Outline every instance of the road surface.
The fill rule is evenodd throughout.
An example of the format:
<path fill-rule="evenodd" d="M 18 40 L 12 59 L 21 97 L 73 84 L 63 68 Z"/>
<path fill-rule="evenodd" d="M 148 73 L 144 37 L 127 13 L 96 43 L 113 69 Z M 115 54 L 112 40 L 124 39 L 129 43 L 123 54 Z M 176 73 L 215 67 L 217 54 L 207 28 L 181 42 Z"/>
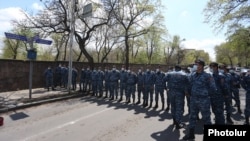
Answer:
<path fill-rule="evenodd" d="M 156 109 L 150 108 L 144 108 L 140 105 L 126 104 L 124 101 L 120 103 L 116 101 L 111 101 L 97 97 L 85 96 L 86 97 L 71 99 L 29 108 L 7 113 L 0 115 L 4 117 L 4 125 L 0 127 L 0 140 L 3 141 L 167 141 L 179 141 L 184 135 L 187 129 L 176 129 L 172 124 L 173 122 L 170 113 L 165 111 L 161 111 L 161 108 Z M 195 133 L 195 141 L 202 141 L 203 137 L 202 121 L 198 121 Z M 235 109 L 233 116 L 234 124 L 244 124 L 244 114 L 238 114 Z M 185 105 L 184 122 L 188 124 L 187 108 Z M 244 100 L 244 93 L 241 93 L 242 109 L 243 110 L 245 101 Z"/>

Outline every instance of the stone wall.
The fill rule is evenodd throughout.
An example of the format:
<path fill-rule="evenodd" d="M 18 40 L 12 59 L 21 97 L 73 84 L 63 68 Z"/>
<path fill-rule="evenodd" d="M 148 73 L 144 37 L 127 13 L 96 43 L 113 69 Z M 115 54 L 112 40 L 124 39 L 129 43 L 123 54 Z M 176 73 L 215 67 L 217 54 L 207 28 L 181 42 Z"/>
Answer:
<path fill-rule="evenodd" d="M 24 89 L 29 89 L 29 79 L 30 65 L 30 61 L 22 60 L 14 60 L 0 59 L 0 92 L 12 91 Z M 47 67 L 51 66 L 53 70 L 59 64 L 66 65 L 67 67 L 68 63 L 67 61 L 60 61 L 56 62 L 52 61 L 33 61 L 33 71 L 32 84 L 32 88 L 40 88 L 45 86 L 45 81 L 44 76 L 43 74 Z M 94 67 L 99 68 L 97 67 L 101 66 L 103 70 L 105 66 L 107 66 L 111 69 L 114 64 L 118 70 L 121 68 L 123 64 L 106 63 L 100 64 L 95 62 Z M 79 71 L 84 67 L 85 69 L 88 65 L 88 63 L 78 62 L 73 62 L 73 66 L 77 68 L 78 72 Z M 146 65 L 142 64 L 130 64 L 130 66 L 131 70 L 137 72 L 137 70 L 141 67 L 146 68 Z M 151 69 L 155 70 L 158 66 L 159 65 L 155 64 L 150 66 Z M 161 65 L 163 71 L 167 71 L 168 67 L 164 65 Z M 78 81 L 79 83 L 80 74 L 78 76 Z"/>

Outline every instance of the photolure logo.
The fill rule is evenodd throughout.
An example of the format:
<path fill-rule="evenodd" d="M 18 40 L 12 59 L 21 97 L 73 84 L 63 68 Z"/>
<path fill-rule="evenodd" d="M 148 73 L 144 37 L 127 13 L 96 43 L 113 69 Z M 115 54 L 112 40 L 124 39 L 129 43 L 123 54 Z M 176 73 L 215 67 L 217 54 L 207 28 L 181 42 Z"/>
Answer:
<path fill-rule="evenodd" d="M 249 141 L 250 135 L 250 126 L 248 125 L 204 125 L 204 134 L 203 141 L 209 141 L 217 139 L 233 139 L 243 141 Z"/>

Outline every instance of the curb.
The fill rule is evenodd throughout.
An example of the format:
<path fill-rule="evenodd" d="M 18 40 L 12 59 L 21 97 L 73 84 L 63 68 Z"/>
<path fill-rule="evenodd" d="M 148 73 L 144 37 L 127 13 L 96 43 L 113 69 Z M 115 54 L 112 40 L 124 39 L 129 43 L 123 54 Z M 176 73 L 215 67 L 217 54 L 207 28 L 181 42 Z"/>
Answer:
<path fill-rule="evenodd" d="M 34 106 L 42 105 L 42 104 L 54 102 L 68 99 L 82 97 L 86 95 L 77 93 L 75 94 L 69 94 L 68 96 L 64 96 L 50 99 L 42 100 L 34 102 L 32 102 L 25 104 L 13 107 L 8 108 L 4 108 L 0 109 L 0 113 L 5 113 L 11 111 L 13 111 L 21 109 L 28 108 Z"/>

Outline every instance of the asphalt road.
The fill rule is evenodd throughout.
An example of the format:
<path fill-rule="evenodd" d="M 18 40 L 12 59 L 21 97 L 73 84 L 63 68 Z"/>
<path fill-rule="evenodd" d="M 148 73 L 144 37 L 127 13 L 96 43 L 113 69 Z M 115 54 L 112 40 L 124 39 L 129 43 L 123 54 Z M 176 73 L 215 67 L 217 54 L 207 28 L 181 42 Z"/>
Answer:
<path fill-rule="evenodd" d="M 156 109 L 150 108 L 144 108 L 140 105 L 127 104 L 123 102 L 111 101 L 89 96 L 72 99 L 67 100 L 24 109 L 13 112 L 5 113 L 0 116 L 4 116 L 4 125 L 0 127 L 0 140 L 3 141 L 167 141 L 178 141 L 183 137 L 186 131 L 185 128 L 178 130 L 172 125 L 172 121 L 170 113 L 161 110 L 161 108 Z M 203 137 L 202 121 L 198 121 L 195 133 L 195 141 L 202 141 Z M 233 117 L 235 124 L 243 124 L 244 120 L 243 114 L 240 115 L 234 110 Z M 184 122 L 188 124 L 187 108 L 186 106 L 184 116 Z M 241 93 L 242 109 L 243 110 L 245 103 L 244 98 L 244 93 Z"/>

